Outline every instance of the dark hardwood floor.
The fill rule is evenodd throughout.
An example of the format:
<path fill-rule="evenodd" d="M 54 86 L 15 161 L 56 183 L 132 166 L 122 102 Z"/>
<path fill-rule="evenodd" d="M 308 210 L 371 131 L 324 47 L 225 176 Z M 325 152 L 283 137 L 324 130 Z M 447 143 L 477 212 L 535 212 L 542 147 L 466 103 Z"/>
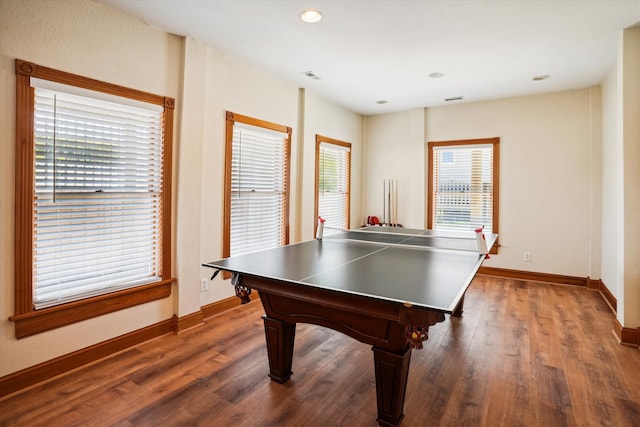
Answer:
<path fill-rule="evenodd" d="M 0 426 L 282 426 L 376 426 L 375 386 L 371 348 L 337 332 L 311 325 L 298 325 L 294 354 L 293 377 L 288 383 L 278 384 L 268 379 L 268 364 L 259 301 L 208 319 L 205 324 L 178 335 L 167 335 L 0 400 Z M 612 332 L 613 315 L 598 293 L 582 288 L 478 276 L 467 293 L 463 318 L 448 318 L 432 328 L 424 349 L 412 353 L 403 426 L 640 426 L 640 351 L 619 345 Z"/>

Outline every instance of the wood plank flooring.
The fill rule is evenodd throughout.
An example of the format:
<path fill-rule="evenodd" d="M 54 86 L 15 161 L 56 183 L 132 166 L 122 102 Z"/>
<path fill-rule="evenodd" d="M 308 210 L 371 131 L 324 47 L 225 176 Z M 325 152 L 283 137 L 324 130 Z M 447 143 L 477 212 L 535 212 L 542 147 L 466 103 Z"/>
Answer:
<path fill-rule="evenodd" d="M 292 380 L 282 385 L 269 380 L 260 302 L 254 302 L 209 319 L 204 324 L 178 335 L 167 335 L 0 400 L 0 426 L 362 426 L 377 427 L 373 354 L 370 347 L 334 331 L 311 325 L 297 325 Z M 412 352 L 403 426 L 640 426 L 640 351 L 619 345 L 612 332 L 613 316 L 599 294 L 584 288 L 478 276 L 467 293 L 463 318 L 448 318 L 433 327 L 423 350 Z"/>

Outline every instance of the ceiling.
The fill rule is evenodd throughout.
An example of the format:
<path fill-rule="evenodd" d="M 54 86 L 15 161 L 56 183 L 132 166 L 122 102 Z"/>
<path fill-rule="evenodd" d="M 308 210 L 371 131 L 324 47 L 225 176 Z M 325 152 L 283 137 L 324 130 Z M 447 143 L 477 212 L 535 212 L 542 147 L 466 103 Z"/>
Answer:
<path fill-rule="evenodd" d="M 280 76 L 298 86 L 306 88 L 350 110 L 365 115 L 385 113 L 421 107 L 437 106 L 580 88 L 601 83 L 615 62 L 620 31 L 640 22 L 640 0 L 276 0 L 95 0 L 109 5 L 165 31 L 203 41 L 221 54 L 235 57 Z M 307 7 L 320 11 L 324 18 L 316 24 L 303 23 L 298 15 Z M 551 78 L 534 82 L 533 77 L 546 74 Z M 445 73 L 443 78 L 430 78 L 429 73 Z M 317 80 L 302 74 L 309 71 L 321 78 Z M 446 101 L 444 99 L 461 96 L 462 100 Z"/>

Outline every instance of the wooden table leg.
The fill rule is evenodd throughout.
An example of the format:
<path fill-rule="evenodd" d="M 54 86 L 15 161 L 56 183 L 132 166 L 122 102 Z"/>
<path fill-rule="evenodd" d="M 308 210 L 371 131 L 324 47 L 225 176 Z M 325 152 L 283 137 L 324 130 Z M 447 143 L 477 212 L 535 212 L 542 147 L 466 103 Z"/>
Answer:
<path fill-rule="evenodd" d="M 463 294 L 462 298 L 461 298 L 459 303 L 456 307 L 452 313 L 453 316 L 461 317 L 463 312 L 464 300 L 465 295 Z"/>
<path fill-rule="evenodd" d="M 296 324 L 286 322 L 271 318 L 263 315 L 268 355 L 270 371 L 269 375 L 271 379 L 279 383 L 283 383 L 290 379 L 292 372 L 292 362 L 295 334 Z"/>
<path fill-rule="evenodd" d="M 403 411 L 411 354 L 411 348 L 409 348 L 402 354 L 398 354 L 377 348 L 373 346 L 375 370 L 378 415 L 377 422 L 383 426 L 398 426 L 404 417 Z"/>

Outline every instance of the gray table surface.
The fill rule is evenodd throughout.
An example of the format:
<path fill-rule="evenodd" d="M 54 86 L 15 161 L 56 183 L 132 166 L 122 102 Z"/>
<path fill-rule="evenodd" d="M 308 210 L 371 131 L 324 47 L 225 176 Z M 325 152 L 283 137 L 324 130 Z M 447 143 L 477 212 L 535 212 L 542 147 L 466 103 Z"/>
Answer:
<path fill-rule="evenodd" d="M 237 273 L 273 279 L 288 283 L 292 286 L 311 286 L 373 298 L 411 304 L 450 313 L 454 310 L 485 258 L 477 252 L 477 244 L 474 233 L 447 233 L 387 227 L 371 227 L 358 231 L 347 231 L 319 240 L 313 240 L 228 258 L 204 264 L 205 266 Z M 497 235 L 490 234 L 485 236 L 489 247 L 495 243 Z"/>

